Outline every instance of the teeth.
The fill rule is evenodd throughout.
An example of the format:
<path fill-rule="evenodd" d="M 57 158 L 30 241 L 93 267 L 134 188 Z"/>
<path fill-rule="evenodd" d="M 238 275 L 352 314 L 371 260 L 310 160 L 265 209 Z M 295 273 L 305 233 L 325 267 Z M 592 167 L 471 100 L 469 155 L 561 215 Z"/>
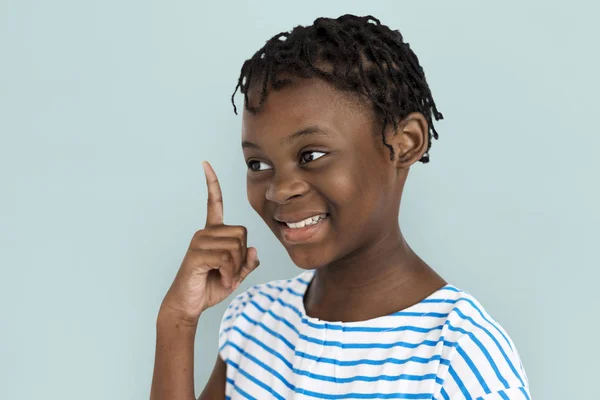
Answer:
<path fill-rule="evenodd" d="M 310 217 L 302 221 L 297 222 L 293 223 L 286 223 L 289 228 L 302 228 L 309 225 L 313 225 L 317 223 L 322 219 L 326 218 L 326 214 L 321 214 L 316 216 Z"/>

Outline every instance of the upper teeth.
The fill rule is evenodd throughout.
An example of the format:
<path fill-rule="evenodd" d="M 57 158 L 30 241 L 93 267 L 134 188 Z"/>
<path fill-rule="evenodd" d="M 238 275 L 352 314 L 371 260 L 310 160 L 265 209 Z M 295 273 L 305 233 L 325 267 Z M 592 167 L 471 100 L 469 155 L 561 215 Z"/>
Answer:
<path fill-rule="evenodd" d="M 286 221 L 287 226 L 291 228 L 302 228 L 308 225 L 312 225 L 316 224 L 319 220 L 323 219 L 328 215 L 326 214 L 321 214 L 314 216 L 298 222 L 292 223 L 287 223 Z"/>

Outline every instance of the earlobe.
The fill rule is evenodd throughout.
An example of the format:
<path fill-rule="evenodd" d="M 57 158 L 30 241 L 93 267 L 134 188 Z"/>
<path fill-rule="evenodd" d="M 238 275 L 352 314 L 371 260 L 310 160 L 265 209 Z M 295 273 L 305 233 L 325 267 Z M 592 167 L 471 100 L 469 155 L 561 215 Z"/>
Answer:
<path fill-rule="evenodd" d="M 398 124 L 398 134 L 391 139 L 394 143 L 393 145 L 396 152 L 395 162 L 398 168 L 406 168 L 420 160 L 427 149 L 428 143 L 428 124 L 424 116 L 418 112 L 412 112 Z"/>

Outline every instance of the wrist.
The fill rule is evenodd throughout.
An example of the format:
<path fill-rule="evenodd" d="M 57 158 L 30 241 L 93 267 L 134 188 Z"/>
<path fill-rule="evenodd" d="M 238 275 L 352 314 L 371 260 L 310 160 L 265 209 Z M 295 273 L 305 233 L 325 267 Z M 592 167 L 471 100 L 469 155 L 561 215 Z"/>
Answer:
<path fill-rule="evenodd" d="M 164 329 L 186 331 L 195 333 L 198 323 L 200 315 L 196 317 L 192 317 L 183 313 L 164 304 L 161 304 L 157 318 L 157 329 Z"/>

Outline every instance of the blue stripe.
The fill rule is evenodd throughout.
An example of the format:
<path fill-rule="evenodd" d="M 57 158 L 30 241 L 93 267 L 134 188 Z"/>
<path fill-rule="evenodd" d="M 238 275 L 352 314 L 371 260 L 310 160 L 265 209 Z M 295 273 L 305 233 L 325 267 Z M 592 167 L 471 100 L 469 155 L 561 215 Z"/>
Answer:
<path fill-rule="evenodd" d="M 503 390 L 501 390 L 498 392 L 500 396 L 501 396 L 503 400 L 510 400 L 510 399 Z"/>
<path fill-rule="evenodd" d="M 265 313 L 271 315 L 274 319 L 283 323 L 296 333 L 298 336 L 299 334 L 299 330 L 291 323 L 286 319 L 283 317 L 276 315 L 273 311 L 264 309 L 259 304 L 254 301 L 251 301 L 251 304 L 260 311 L 264 314 Z"/>
<path fill-rule="evenodd" d="M 427 400 L 431 399 L 431 393 L 388 393 L 390 394 L 382 393 L 355 393 L 339 394 L 335 395 L 303 390 L 301 394 L 312 397 L 323 399 L 427 399 Z"/>
<path fill-rule="evenodd" d="M 231 378 L 227 378 L 226 381 L 233 386 L 236 391 L 241 394 L 244 398 L 252 400 L 258 400 L 246 392 L 244 391 L 237 385 L 235 383 Z"/>
<path fill-rule="evenodd" d="M 240 330 L 238 330 L 239 333 L 269 353 L 273 355 L 283 362 L 289 369 L 293 371 L 293 367 L 292 363 L 281 354 L 275 350 L 269 347 L 257 339 L 251 336 L 246 334 Z M 241 347 L 236 344 L 229 341 L 225 343 L 239 351 L 241 351 Z"/>
<path fill-rule="evenodd" d="M 260 381 L 251 375 L 243 369 L 239 367 L 237 363 L 228 360 L 227 363 L 235 368 L 244 376 L 251 381 L 271 394 L 276 398 L 282 400 L 286 399 L 278 393 L 272 388 L 266 384 Z"/>
<path fill-rule="evenodd" d="M 461 298 L 456 300 L 457 302 L 460 301 L 465 301 L 469 303 L 479 314 L 484 320 L 494 327 L 497 332 L 502 336 L 508 345 L 511 349 L 511 351 L 514 351 L 510 342 L 508 338 L 502 331 L 499 327 L 499 325 L 496 321 L 492 321 L 486 317 L 482 311 L 471 299 L 467 298 Z"/>
<path fill-rule="evenodd" d="M 459 388 L 463 394 L 466 400 L 472 400 L 472 398 L 468 392 L 462 381 L 453 368 L 451 364 L 448 370 L 448 371 L 450 375 L 454 380 Z"/>
<path fill-rule="evenodd" d="M 524 387 L 521 387 L 519 388 L 522 393 L 523 393 L 524 397 L 528 400 L 530 400 L 530 397 Z"/>
<path fill-rule="evenodd" d="M 285 302 L 278 298 L 276 299 L 272 296 L 269 294 L 262 291 L 258 291 L 258 294 L 260 294 L 266 297 L 273 302 L 276 302 L 287 308 L 288 308 L 294 312 L 300 318 L 302 318 L 302 314 L 297 308 L 290 304 Z"/>
<path fill-rule="evenodd" d="M 493 393 L 491 393 L 488 391 L 486 391 L 486 393 L 485 397 L 481 396 L 477 397 L 477 399 L 475 400 L 486 400 L 486 398 L 490 399 L 489 395 L 492 394 L 498 394 L 502 399 L 507 400 L 511 400 L 503 389 Z"/>
<path fill-rule="evenodd" d="M 391 328 L 376 328 L 354 327 L 344 326 L 346 327 L 340 327 L 340 325 L 335 325 L 325 322 L 322 324 L 316 324 L 307 320 L 300 310 L 291 304 L 284 301 L 279 298 L 275 298 L 269 294 L 259 290 L 258 293 L 268 298 L 272 302 L 276 302 L 284 307 L 293 311 L 303 322 L 316 329 L 332 329 L 347 331 L 369 331 L 369 329 L 379 329 L 388 330 Z M 403 316 L 426 317 L 424 316 L 435 318 L 447 318 L 449 314 L 445 313 L 427 312 L 428 313 L 418 312 L 411 312 L 401 311 L 387 316 Z"/>
<path fill-rule="evenodd" d="M 308 285 L 310 282 L 303 279 L 299 277 L 297 277 L 296 280 L 306 285 Z"/>
<path fill-rule="evenodd" d="M 418 312 L 399 311 L 386 316 L 415 316 L 419 317 L 424 316 L 429 316 L 441 318 L 445 318 L 449 315 L 446 313 L 426 312 L 428 313 Z M 270 284 L 265 284 L 267 287 L 281 291 L 286 291 L 298 297 L 303 297 L 303 293 L 296 292 L 290 288 L 284 288 L 276 287 Z M 257 292 L 268 297 L 273 301 L 275 300 L 273 297 L 262 291 Z M 295 308 L 299 316 L 303 316 L 301 312 Z M 285 303 L 289 306 L 294 307 L 289 304 Z"/>
<path fill-rule="evenodd" d="M 457 292 L 463 292 L 463 291 L 449 284 L 445 286 L 439 289 L 439 290 L 443 290 Z"/>
<path fill-rule="evenodd" d="M 459 299 L 425 299 L 418 303 L 444 303 L 446 302 L 452 304 L 461 301 L 467 302 L 477 311 L 484 320 L 494 327 L 503 338 L 511 349 L 513 350 L 512 346 L 506 336 L 498 326 L 498 324 L 493 322 L 485 316 L 481 309 L 470 299 L 466 298 L 461 298 Z M 282 288 L 274 286 L 270 284 L 266 284 L 267 287 L 281 291 L 285 290 L 294 295 L 301 297 L 303 297 L 303 293 L 299 293 L 294 291 L 289 288 Z M 468 295 L 468 293 L 454 287 L 448 285 L 438 290 L 445 290 L 459 293 L 461 292 Z M 422 316 L 418 313 L 409 313 L 401 311 L 391 315 L 398 316 Z M 428 316 L 438 317 L 443 318 L 447 317 L 447 314 L 431 313 L 427 313 Z M 301 282 L 308 284 L 305 280 Z M 297 314 L 301 316 L 300 310 Z M 266 294 L 262 291 L 258 293 Z M 318 327 L 315 323 L 313 327 Z"/>
<path fill-rule="evenodd" d="M 337 365 L 343 367 L 347 367 L 361 365 L 377 365 L 392 364 L 401 365 L 410 362 L 414 362 L 423 364 L 427 364 L 431 362 L 438 361 L 443 365 L 449 365 L 449 360 L 443 358 L 439 355 L 436 355 L 429 358 L 414 356 L 404 359 L 392 358 L 387 358 L 379 360 L 363 359 L 343 361 L 325 357 L 312 355 L 302 352 L 296 350 L 295 354 L 300 357 L 324 363 Z"/>
<path fill-rule="evenodd" d="M 312 375 L 307 371 L 294 368 L 291 362 L 285 358 L 282 354 L 271 348 L 252 336 L 243 332 L 236 327 L 236 329 L 240 334 L 280 360 L 294 373 L 299 375 L 310 376 L 320 380 L 345 383 L 345 381 L 349 382 L 357 380 L 362 381 L 395 380 L 386 377 L 386 375 L 380 375 L 381 379 L 378 377 L 369 377 L 359 376 L 351 378 L 339 378 L 322 375 Z M 309 356 L 301 352 L 296 352 L 295 355 L 301 357 L 327 363 L 344 366 L 361 364 L 380 365 L 388 362 L 394 364 L 403 364 L 410 361 L 426 364 L 432 361 L 441 360 L 440 364 L 449 365 L 449 361 L 441 358 L 440 356 L 435 356 L 428 359 L 414 356 L 404 360 L 390 358 L 382 360 L 373 360 L 341 361 L 313 356 Z M 396 379 L 423 380 L 428 379 L 435 379 L 435 375 L 424 375 L 422 376 L 412 375 L 413 379 L 408 378 L 409 375 L 403 374 Z M 223 347 L 229 345 L 242 354 L 250 354 L 235 343 L 228 341 Z M 407 378 L 402 378 L 403 375 Z"/>
<path fill-rule="evenodd" d="M 369 376 L 359 375 L 346 378 L 339 378 L 335 376 L 330 376 L 318 374 L 314 374 L 307 370 L 303 370 L 293 367 L 291 363 L 284 361 L 285 359 L 279 353 L 277 357 L 284 362 L 293 373 L 298 375 L 310 377 L 318 380 L 339 383 L 348 383 L 358 381 L 366 382 L 389 381 L 408 380 L 413 381 L 436 380 L 436 374 L 417 375 L 409 374 L 402 374 L 394 376 L 387 375 Z M 229 345 L 234 348 L 240 353 L 261 367 L 266 366 L 263 362 L 258 361 L 258 359 L 250 353 L 233 343 L 229 342 Z M 236 364 L 228 360 L 227 363 L 231 364 L 235 367 L 239 369 Z M 266 372 L 271 372 L 268 366 L 267 368 L 262 368 L 268 371 Z M 269 353 L 278 353 L 270 349 Z"/>
<path fill-rule="evenodd" d="M 320 362 L 326 364 L 331 364 L 343 367 L 348 367 L 362 365 L 376 365 L 393 364 L 400 365 L 412 362 L 423 364 L 427 364 L 431 362 L 439 361 L 441 365 L 450 366 L 450 361 L 441 357 L 440 355 L 436 355 L 429 358 L 414 356 L 405 359 L 391 358 L 387 358 L 379 360 L 367 359 L 362 359 L 343 361 L 325 357 L 312 355 L 304 352 L 296 351 L 294 354 L 298 357 Z M 278 352 L 252 336 L 247 334 L 236 327 L 235 329 L 238 333 L 254 343 L 283 362 L 290 370 L 294 370 L 292 363 Z M 228 345 L 237 348 L 237 344 L 228 341 L 218 350 L 220 351 Z"/>
<path fill-rule="evenodd" d="M 497 340 L 486 328 L 476 322 L 470 317 L 462 313 L 458 307 L 453 309 L 461 319 L 467 320 L 488 334 L 489 337 L 495 342 L 509 366 L 515 375 L 520 380 L 521 385 L 525 385 L 521 377 Z M 356 327 L 344 327 L 326 323 L 322 325 L 310 322 L 303 319 L 309 326 L 319 329 L 343 329 L 346 331 L 352 331 L 352 328 L 357 328 L 356 331 L 376 331 L 383 328 Z M 297 313 L 297 315 L 301 316 L 301 312 L 293 306 L 279 299 L 275 299 L 271 296 L 261 291 L 258 292 L 264 295 L 274 301 L 278 301 L 283 306 L 288 308 Z M 278 316 L 271 312 L 270 315 L 283 322 L 298 334 L 298 331 L 291 323 L 283 318 Z M 397 330 L 411 330 L 423 332 L 424 328 L 406 326 L 397 328 Z M 497 374 L 497 375 L 503 382 L 506 388 L 508 384 L 501 375 L 494 363 L 493 367 Z M 312 341 L 305 335 L 300 335 L 300 338 L 308 341 Z M 481 312 L 473 303 L 469 301 L 474 308 L 481 313 Z M 487 356 L 488 360 L 493 364 L 488 352 Z M 262 307 L 258 306 L 259 310 L 264 310 Z M 242 313 L 247 319 L 248 319 L 247 314 Z M 367 348 L 363 344 L 360 348 Z M 256 324 L 252 319 L 250 322 Z M 381 348 L 390 348 L 388 347 L 378 347 Z M 252 303 L 257 306 L 256 302 Z M 262 326 L 268 330 L 263 324 Z M 471 333 L 470 337 L 474 337 Z M 286 341 L 286 339 L 282 337 L 284 341 Z M 312 343 L 320 343 L 314 341 Z M 325 341 L 323 345 L 327 345 Z M 431 329 L 437 329 L 437 327 Z"/>
<path fill-rule="evenodd" d="M 302 394 L 309 397 L 324 399 L 432 399 L 432 393 L 357 393 L 335 394 L 330 394 L 319 392 L 310 391 L 302 388 L 299 388 L 289 382 L 282 376 L 274 370 L 251 355 L 244 353 L 249 355 L 248 359 L 249 359 L 257 364 L 277 378 L 287 387 L 291 389 L 296 393 Z M 236 363 L 227 363 L 240 371 L 242 371 Z M 233 384 L 233 381 L 228 378 L 227 381 Z M 252 378 L 254 383 L 255 379 L 257 378 Z M 245 376 L 248 374 L 244 371 Z M 271 393 L 275 393 L 271 389 Z M 281 395 L 277 394 L 278 398 Z"/>
<path fill-rule="evenodd" d="M 443 303 L 454 304 L 460 299 L 450 299 L 437 298 L 433 299 L 424 299 L 419 303 L 426 303 L 424 304 L 433 303 Z"/>
<path fill-rule="evenodd" d="M 423 345 L 434 347 L 438 345 L 440 341 L 424 340 L 418 343 L 413 343 L 402 341 L 398 341 L 390 343 L 344 343 L 337 341 L 330 341 L 313 338 L 306 335 L 301 334 L 299 338 L 311 343 L 313 343 L 324 346 L 337 347 L 345 349 L 375 349 L 373 348 L 387 349 L 395 347 L 404 347 L 413 349 Z M 443 340 L 443 345 L 450 347 L 454 347 L 457 343 Z"/>
<path fill-rule="evenodd" d="M 417 375 L 409 374 L 402 374 L 393 376 L 381 374 L 383 375 L 372 376 L 358 375 L 345 378 L 341 378 L 334 376 L 329 376 L 318 374 L 314 374 L 308 371 L 295 369 L 293 371 L 299 375 L 306 376 L 322 381 L 333 382 L 339 384 L 349 383 L 357 381 L 366 382 L 391 381 L 401 381 L 399 380 L 415 381 L 436 380 L 436 374 Z"/>
<path fill-rule="evenodd" d="M 295 296 L 304 298 L 304 293 L 297 292 L 289 287 L 281 287 L 275 286 L 269 283 L 265 283 L 264 286 L 273 289 L 277 290 L 281 292 L 285 291 Z M 452 299 L 423 299 L 418 303 L 414 304 L 429 303 L 445 303 L 443 302 L 453 303 L 458 300 Z M 412 316 L 413 314 L 416 316 L 422 316 L 423 313 L 417 313 L 400 311 L 390 315 L 401 315 Z M 461 292 L 461 290 L 448 286 L 438 289 L 441 290 L 446 290 L 456 292 Z M 263 291 L 259 290 L 258 292 L 274 301 L 273 297 Z M 300 311 L 297 312 L 301 315 Z M 428 312 L 427 315 L 431 315 Z"/>
<path fill-rule="evenodd" d="M 442 387 L 440 392 L 442 396 L 445 400 L 450 400 L 450 397 L 449 396 L 443 387 Z"/>
<path fill-rule="evenodd" d="M 268 347 L 258 340 L 242 331 L 238 327 L 234 327 L 234 330 L 246 338 L 252 341 L 268 352 L 275 355 L 278 358 L 293 371 L 303 375 L 308 375 L 300 370 L 294 368 L 282 355 Z M 472 333 L 466 331 L 460 328 L 455 328 L 448 322 L 447 324 L 450 330 L 457 331 L 470 336 L 475 341 L 491 363 L 493 368 L 502 380 L 503 380 L 497 368 L 493 363 L 489 355 L 481 343 L 477 339 L 473 337 Z M 369 364 L 375 364 L 380 363 L 383 361 L 367 360 L 363 360 L 351 362 L 346 362 L 346 363 L 331 359 L 326 360 L 319 358 L 320 361 L 324 362 L 328 362 L 339 365 L 356 365 L 360 363 Z M 267 332 L 271 333 L 284 340 L 290 349 L 294 350 L 294 346 L 278 334 L 265 326 L 261 323 L 258 324 L 250 318 L 243 314 L 250 322 L 259 325 L 267 330 Z M 335 378 L 330 378 L 320 375 L 315 375 L 315 379 L 327 380 L 331 380 L 335 381 Z M 313 356 L 309 356 L 304 353 L 297 352 L 297 355 L 303 357 L 317 359 Z M 245 353 L 240 347 L 232 343 L 229 343 L 239 351 Z M 470 366 L 472 370 L 477 371 L 471 361 Z M 448 342 L 444 340 L 444 342 L 455 346 L 454 342 Z M 482 383 L 482 378 L 478 376 L 478 380 Z M 361 376 L 354 379 L 357 380 L 362 380 Z M 415 357 L 404 361 L 405 362 L 409 360 L 415 360 Z M 457 375 L 454 379 L 460 381 Z M 466 355 L 461 349 L 463 357 Z M 488 393 L 490 389 L 483 389 Z M 425 358 L 418 361 L 427 361 Z M 399 360 L 401 364 L 403 360 Z M 450 363 L 446 360 L 446 364 Z M 431 342 L 430 340 L 425 342 Z M 345 347 L 345 345 L 341 344 Z"/>
<path fill-rule="evenodd" d="M 502 347 L 494 335 L 491 334 L 491 332 L 481 325 L 476 322 L 470 317 L 464 315 L 458 307 L 453 310 L 462 318 L 470 322 L 475 326 L 481 329 L 492 339 L 503 356 L 506 362 L 517 378 L 520 382 L 522 386 L 526 386 L 525 385 L 520 375 L 517 371 Z M 469 332 L 469 336 L 473 339 L 475 339 L 475 335 L 471 332 Z M 505 388 L 508 388 L 508 383 L 502 378 Z M 486 350 L 487 357 L 491 360 Z M 501 376 L 498 374 L 499 378 Z"/>
<path fill-rule="evenodd" d="M 299 317 L 299 322 L 286 313 L 279 315 L 272 311 L 270 306 L 263 307 L 249 296 L 246 301 L 237 303 L 223 320 L 228 321 L 240 315 L 251 324 L 259 327 L 273 337 L 277 338 L 297 356 L 314 361 L 342 366 L 401 364 L 411 361 L 425 364 L 437 361 L 442 365 L 448 365 L 448 370 L 463 394 L 468 399 L 472 399 L 463 382 L 449 361 L 437 355 L 430 358 L 412 357 L 405 359 L 389 358 L 382 360 L 361 359 L 348 361 L 341 361 L 296 351 L 296 339 L 323 346 L 345 349 L 387 349 L 395 347 L 414 348 L 421 346 L 435 347 L 441 344 L 446 347 L 456 347 L 457 351 L 486 393 L 491 392 L 486 381 L 467 352 L 455 342 L 445 340 L 443 335 L 437 340 L 424 340 L 418 344 L 401 341 L 389 343 L 347 343 L 323 340 L 300 333 L 298 322 L 315 329 L 333 330 L 347 332 L 370 332 L 411 331 L 425 334 L 438 330 L 442 331 L 446 324 L 450 331 L 457 332 L 469 337 L 486 358 L 497 377 L 508 390 L 509 385 L 486 348 L 474 333 L 450 324 L 447 313 L 424 313 L 401 311 L 387 316 L 404 316 L 446 318 L 445 324 L 427 328 L 412 326 L 372 327 L 356 326 L 346 326 L 325 321 L 318 324 L 311 321 L 294 305 L 262 290 L 266 287 L 301 298 L 305 294 L 285 286 L 280 288 L 269 283 L 254 286 L 255 292 L 293 312 Z M 245 329 L 250 335 L 235 326 L 231 327 L 225 325 L 219 337 L 233 330 L 254 343 L 283 362 L 294 374 L 309 377 L 317 380 L 337 383 L 389 381 L 415 381 L 432 380 L 441 385 L 440 395 L 445 399 L 451 399 L 443 387 L 444 380 L 434 374 L 417 375 L 411 374 L 369 376 L 361 375 L 346 378 L 317 374 L 298 369 L 280 353 L 265 345 L 269 340 L 255 338 L 251 328 Z M 514 351 L 509 339 L 502 331 L 499 324 L 490 316 L 488 318 L 475 302 L 467 297 L 457 299 L 424 299 L 419 303 L 447 303 L 455 305 L 449 314 L 453 312 L 462 320 L 468 321 L 491 338 L 514 374 L 524 386 L 523 380 L 499 341 L 501 336 L 513 353 Z M 424 398 L 431 399 L 431 395 L 403 393 L 388 394 L 384 393 L 360 393 L 330 394 L 309 391 L 297 388 L 274 369 L 268 366 L 269 361 L 263 362 L 234 343 L 228 340 L 218 349 L 221 353 L 228 344 L 273 376 L 279 379 L 291 390 L 311 397 L 327 399 L 362 399 L 393 398 L 416 399 Z M 272 328 L 259 321 L 265 317 L 252 319 L 246 311 L 248 302 L 264 315 L 268 314 L 275 320 L 287 326 L 298 337 L 285 336 L 277 332 L 282 327 L 265 320 Z M 457 305 L 461 300 L 467 303 L 478 313 L 474 317 L 479 317 L 494 328 L 494 335 L 488 329 L 463 312 Z M 227 360 L 228 364 L 237 369 L 250 380 L 279 399 L 285 399 L 265 383 L 259 381 L 233 362 Z M 244 398 L 255 398 L 239 388 L 228 378 L 228 380 Z M 439 289 L 453 292 L 468 293 L 449 285 Z M 307 285 L 311 282 L 300 278 L 294 278 L 297 282 Z M 525 388 L 519 387 L 526 399 L 530 400 Z M 498 391 L 498 395 L 508 399 L 504 391 Z"/>
<path fill-rule="evenodd" d="M 269 283 L 265 283 L 264 286 L 268 287 L 268 288 L 277 290 L 281 292 L 286 291 L 295 296 L 299 297 L 303 297 L 304 295 L 305 294 L 301 293 L 295 291 L 289 287 L 285 287 L 285 288 L 275 286 Z"/>
<path fill-rule="evenodd" d="M 283 306 L 290 309 L 296 313 L 299 317 L 303 318 L 303 322 L 312 328 L 364 332 L 377 332 L 381 330 L 391 330 L 388 328 L 352 327 L 336 325 L 325 323 L 322 325 L 304 319 L 302 313 L 294 306 L 278 298 L 277 299 L 261 290 L 258 290 L 258 293 L 268 298 L 273 302 L 278 302 Z M 460 301 L 464 301 L 470 304 L 486 322 L 493 326 L 496 331 L 501 335 L 509 347 L 513 350 L 509 340 L 496 323 L 487 318 L 482 311 L 471 299 L 464 298 L 458 299 L 425 299 L 420 302 L 425 303 L 445 303 L 454 304 Z M 281 291 L 285 290 L 294 295 L 303 297 L 303 294 L 296 292 L 289 288 L 280 288 L 267 283 L 267 287 Z M 395 316 L 423 316 L 422 313 L 400 311 L 390 315 Z M 429 316 L 439 318 L 448 318 L 448 313 L 425 313 Z M 451 286 L 447 286 L 440 289 L 457 292 L 465 292 Z M 472 319 L 461 314 L 461 318 L 468 319 L 474 323 Z M 242 303 L 243 307 L 247 301 Z M 224 319 L 229 320 L 231 316 Z M 309 282 L 301 281 L 306 284 Z M 406 328 L 408 331 L 412 328 Z M 260 285 L 254 286 L 259 287 Z"/>
<path fill-rule="evenodd" d="M 329 323 L 319 324 L 314 323 L 304 318 L 301 321 L 306 325 L 316 329 L 337 330 L 347 332 L 387 332 L 412 331 L 422 333 L 428 333 L 437 330 L 441 330 L 444 325 L 440 325 L 430 328 L 425 328 L 407 325 L 408 326 L 388 327 L 359 327 L 338 325 L 334 325 Z M 272 311 L 264 308 L 253 300 L 249 303 L 262 313 L 266 313 L 270 315 L 275 319 L 283 323 L 296 333 L 299 334 L 298 329 L 290 322 L 285 318 L 276 314 Z"/>
<path fill-rule="evenodd" d="M 385 349 L 390 348 L 397 347 L 416 348 L 422 345 L 434 347 L 438 345 L 439 342 L 443 340 L 444 346 L 454 347 L 456 342 L 450 342 L 442 339 L 437 341 L 429 340 L 424 340 L 419 343 L 412 343 L 401 341 L 390 343 L 344 343 L 337 341 L 325 341 L 302 334 L 297 337 L 308 342 L 326 346 L 355 349 L 356 348 L 381 348 Z M 273 336 L 282 340 L 290 349 L 294 350 L 295 346 L 282 335 L 276 332 L 261 322 L 258 322 L 253 319 L 244 312 L 242 312 L 241 316 L 253 325 L 258 326 Z"/>
<path fill-rule="evenodd" d="M 244 307 L 247 303 L 247 301 L 243 301 L 245 302 L 238 303 L 233 310 L 227 309 L 226 312 L 229 310 L 230 311 L 230 315 L 227 315 L 229 316 L 223 318 L 223 321 L 227 321 L 231 319 L 235 314 L 235 313 L 240 307 Z M 233 306 L 233 303 L 232 304 Z"/>
<path fill-rule="evenodd" d="M 489 394 L 490 390 L 485 381 L 479 372 L 479 371 L 471 359 L 468 355 L 460 345 L 461 344 L 457 344 L 456 348 L 458 353 L 459 353 L 471 370 L 476 377 L 485 392 Z"/>
<path fill-rule="evenodd" d="M 487 359 L 495 373 L 498 378 L 507 389 L 508 387 L 508 383 L 502 375 L 493 359 L 485 347 L 473 333 L 460 328 L 453 327 L 448 321 L 447 325 L 450 330 L 459 332 L 468 335 L 470 339 L 474 342 Z"/>
<path fill-rule="evenodd" d="M 263 322 L 258 322 L 249 317 L 245 312 L 241 312 L 243 313 L 241 314 L 247 321 L 256 326 L 260 326 L 263 330 L 269 333 L 273 336 L 280 339 L 287 346 L 291 349 L 294 350 L 296 346 L 292 344 L 289 340 L 279 333 L 266 326 Z M 240 330 L 236 327 L 235 327 L 238 332 Z"/>
<path fill-rule="evenodd" d="M 428 333 L 433 331 L 442 329 L 444 325 L 438 325 L 430 328 L 426 328 L 408 325 L 387 327 L 367 327 L 355 326 L 333 325 L 328 323 L 322 324 L 317 324 L 304 318 L 301 321 L 306 325 L 312 328 L 319 329 L 334 330 L 346 332 L 388 332 L 411 331 L 422 333 Z"/>
<path fill-rule="evenodd" d="M 270 367 L 251 354 L 240 348 L 232 344 L 240 353 L 253 362 L 259 366 L 264 370 L 280 380 L 285 386 L 294 391 L 295 391 L 296 387 L 285 379 L 283 376 L 274 369 Z"/>

